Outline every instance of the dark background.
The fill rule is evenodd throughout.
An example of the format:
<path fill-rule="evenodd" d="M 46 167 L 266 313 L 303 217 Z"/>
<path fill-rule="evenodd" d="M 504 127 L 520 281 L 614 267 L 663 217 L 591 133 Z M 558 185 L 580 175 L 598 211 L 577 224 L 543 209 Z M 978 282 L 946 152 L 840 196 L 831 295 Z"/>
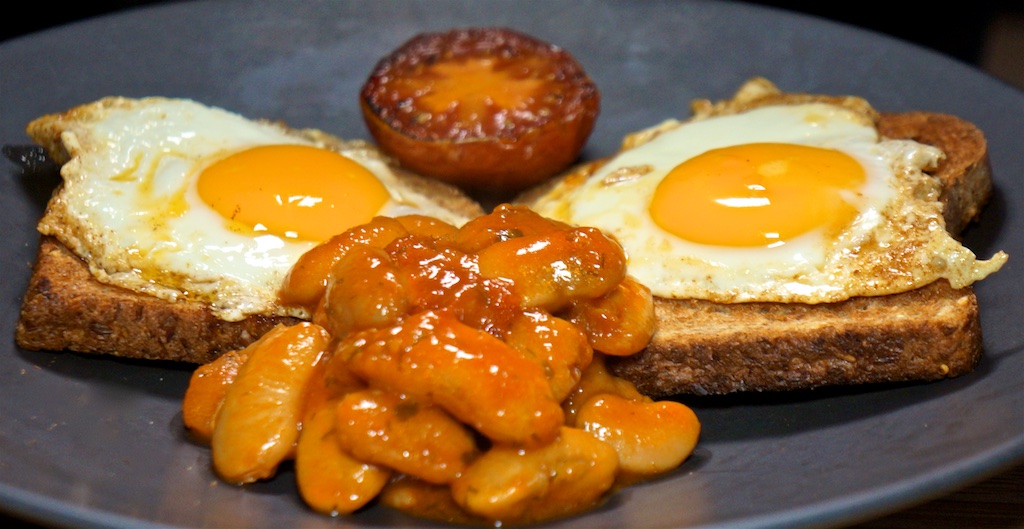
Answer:
<path fill-rule="evenodd" d="M 749 3 L 764 4 L 832 19 L 888 34 L 935 50 L 972 64 L 979 64 L 986 31 L 996 17 L 1008 12 L 1024 13 L 1024 3 L 1017 1 L 982 0 L 969 2 L 937 2 L 922 9 L 923 3 L 892 4 L 880 7 L 877 3 L 819 1 L 754 1 Z M 6 39 L 89 17 L 143 5 L 176 0 L 97 0 L 65 3 L 60 6 L 45 3 L 24 6 L 16 13 L 8 7 L 0 24 L 2 31 L 0 38 Z"/>

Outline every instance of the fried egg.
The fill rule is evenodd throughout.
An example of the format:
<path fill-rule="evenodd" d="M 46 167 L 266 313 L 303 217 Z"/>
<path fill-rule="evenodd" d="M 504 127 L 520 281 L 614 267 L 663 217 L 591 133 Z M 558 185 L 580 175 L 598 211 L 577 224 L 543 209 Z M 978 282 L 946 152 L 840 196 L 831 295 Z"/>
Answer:
<path fill-rule="evenodd" d="M 191 300 L 207 303 L 217 317 L 234 322 L 254 314 L 305 316 L 300 309 L 278 306 L 277 294 L 284 277 L 297 258 L 319 242 L 379 215 L 426 214 L 460 226 L 467 218 L 445 208 L 400 178 L 387 160 L 364 142 L 345 142 L 316 131 L 295 130 L 273 122 L 255 120 L 189 100 L 153 97 L 139 99 L 107 98 L 58 115 L 45 116 L 28 125 L 30 134 L 43 144 L 57 140 L 67 159 L 61 170 L 63 182 L 39 224 L 40 233 L 55 236 L 87 262 L 93 274 L 101 281 L 172 301 Z"/>
<path fill-rule="evenodd" d="M 946 232 L 938 182 L 924 172 L 937 164 L 943 155 L 939 149 L 912 141 L 881 139 L 870 115 L 844 105 L 811 100 L 764 106 L 682 122 L 667 122 L 597 167 L 592 174 L 571 176 L 532 204 L 539 213 L 565 222 L 597 227 L 614 236 L 627 252 L 629 273 L 648 286 L 657 297 L 702 299 L 725 303 L 762 301 L 816 303 L 840 301 L 855 296 L 880 295 L 911 290 L 944 277 L 959 289 L 999 269 L 1007 258 L 1002 252 L 984 262 Z"/>

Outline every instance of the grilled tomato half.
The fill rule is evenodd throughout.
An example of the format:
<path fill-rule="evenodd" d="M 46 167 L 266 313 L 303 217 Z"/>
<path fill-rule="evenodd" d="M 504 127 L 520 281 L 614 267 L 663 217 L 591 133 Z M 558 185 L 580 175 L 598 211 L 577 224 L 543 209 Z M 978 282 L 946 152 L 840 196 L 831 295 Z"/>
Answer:
<path fill-rule="evenodd" d="M 472 192 L 504 193 L 518 191 L 541 182 L 570 166 L 579 156 L 593 128 L 600 109 L 600 94 L 596 85 L 573 56 L 560 47 L 506 28 L 459 28 L 443 32 L 418 34 L 379 61 L 361 90 L 361 108 L 369 130 L 381 149 L 415 172 L 454 184 Z"/>

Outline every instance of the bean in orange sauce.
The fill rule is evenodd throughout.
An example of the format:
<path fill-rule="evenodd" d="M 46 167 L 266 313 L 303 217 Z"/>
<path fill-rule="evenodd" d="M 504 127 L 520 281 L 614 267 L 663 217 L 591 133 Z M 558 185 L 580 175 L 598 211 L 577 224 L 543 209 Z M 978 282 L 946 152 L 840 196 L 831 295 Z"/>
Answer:
<path fill-rule="evenodd" d="M 279 326 L 244 350 L 228 353 L 196 370 L 182 404 L 186 427 L 215 452 L 214 471 L 226 480 L 241 484 L 273 476 L 281 462 L 294 459 L 299 493 L 312 510 L 332 516 L 355 513 L 374 500 L 409 514 L 450 523 L 505 525 L 533 523 L 574 515 L 595 507 L 621 487 L 668 472 L 687 459 L 697 443 L 701 424 L 690 409 L 674 401 L 653 401 L 604 369 L 604 357 L 636 354 L 644 348 L 655 331 L 651 292 L 628 275 L 622 247 L 596 229 L 571 226 L 541 217 L 525 207 L 504 204 L 458 228 L 428 217 L 378 218 L 336 236 L 301 256 L 282 286 L 281 303 L 308 308 L 313 320 L 293 327 Z"/>

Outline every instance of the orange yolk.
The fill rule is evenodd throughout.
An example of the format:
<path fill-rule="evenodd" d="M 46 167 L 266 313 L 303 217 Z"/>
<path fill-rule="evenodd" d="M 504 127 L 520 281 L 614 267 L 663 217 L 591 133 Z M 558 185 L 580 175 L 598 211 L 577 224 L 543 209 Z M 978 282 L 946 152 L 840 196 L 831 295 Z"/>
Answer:
<path fill-rule="evenodd" d="M 336 152 L 310 146 L 296 145 L 268 145 L 237 152 L 208 166 L 198 177 L 198 191 L 202 199 L 226 218 L 251 228 L 255 231 L 274 234 L 284 238 L 321 241 L 357 225 L 367 222 L 375 216 L 389 197 L 388 191 L 373 173 L 358 163 Z"/>
<path fill-rule="evenodd" d="M 673 168 L 656 189 L 650 207 L 652 218 L 663 229 L 685 239 L 702 244 L 745 247 L 775 245 L 820 227 L 836 233 L 852 221 L 858 211 L 843 198 L 843 193 L 855 192 L 867 179 L 861 164 L 847 154 L 831 149 L 791 144 L 755 143 L 715 149 L 690 159 Z"/>

